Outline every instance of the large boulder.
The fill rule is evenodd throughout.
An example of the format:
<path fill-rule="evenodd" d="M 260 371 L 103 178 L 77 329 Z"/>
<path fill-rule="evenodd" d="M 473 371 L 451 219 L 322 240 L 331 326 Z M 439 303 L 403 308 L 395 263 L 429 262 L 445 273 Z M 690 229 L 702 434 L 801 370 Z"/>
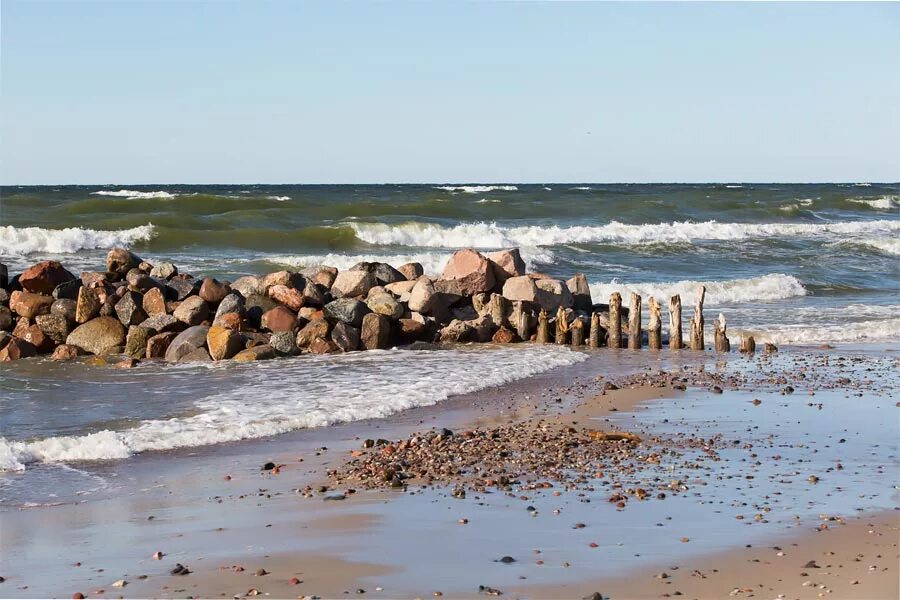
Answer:
<path fill-rule="evenodd" d="M 42 261 L 28 268 L 19 275 L 18 281 L 20 286 L 25 290 L 29 292 L 47 295 L 51 295 L 56 287 L 61 284 L 76 280 L 75 276 L 63 267 L 58 261 Z"/>
<path fill-rule="evenodd" d="M 296 340 L 296 346 L 303 348 L 309 346 L 316 338 L 328 339 L 331 329 L 331 325 L 324 317 L 311 320 L 297 333 Z"/>
<path fill-rule="evenodd" d="M 579 273 L 566 281 L 566 285 L 573 297 L 574 307 L 577 310 L 590 313 L 593 305 L 589 286 L 586 278 L 583 274 Z"/>
<path fill-rule="evenodd" d="M 76 278 L 71 280 L 61 283 L 54 288 L 52 295 L 55 299 L 68 299 L 75 300 L 77 297 L 78 289 L 83 286 L 81 279 Z"/>
<path fill-rule="evenodd" d="M 398 320 L 398 336 L 401 343 L 409 344 L 418 341 L 428 341 L 431 337 L 431 333 L 424 322 L 414 319 L 402 318 Z"/>
<path fill-rule="evenodd" d="M 0 362 L 7 362 L 37 355 L 37 349 L 29 342 L 18 338 L 12 337 L 0 351 Z"/>
<path fill-rule="evenodd" d="M 295 312 L 299 311 L 304 306 L 304 296 L 302 292 L 282 284 L 277 284 L 268 288 L 267 294 L 274 300 Z"/>
<path fill-rule="evenodd" d="M 95 290 L 87 286 L 78 289 L 76 304 L 76 315 L 75 319 L 77 323 L 84 323 L 94 318 L 99 314 L 102 303 Z"/>
<path fill-rule="evenodd" d="M 473 340 L 475 336 L 475 330 L 468 322 L 455 319 L 439 331 L 440 342 L 468 342 Z"/>
<path fill-rule="evenodd" d="M 75 300 L 64 298 L 55 300 L 51 306 L 50 314 L 62 316 L 70 323 L 74 323 L 76 320 L 76 308 L 77 306 Z"/>
<path fill-rule="evenodd" d="M 180 333 L 171 341 L 165 354 L 165 360 L 169 362 L 177 362 L 182 358 L 200 348 L 204 348 L 206 343 L 207 335 L 210 328 L 204 325 L 194 325 L 186 329 Z"/>
<path fill-rule="evenodd" d="M 378 285 L 384 285 L 407 279 L 401 272 L 390 265 L 382 262 L 360 262 L 350 268 L 349 271 L 365 271 L 373 274 Z"/>
<path fill-rule="evenodd" d="M 423 266 L 418 261 L 404 264 L 397 268 L 397 271 L 403 275 L 408 280 L 416 280 L 424 274 Z"/>
<path fill-rule="evenodd" d="M 178 274 L 177 268 L 173 263 L 167 262 L 161 262 L 152 267 L 149 273 L 151 277 L 163 280 L 167 280 Z"/>
<path fill-rule="evenodd" d="M 147 341 L 145 357 L 149 359 L 159 358 L 163 358 L 173 340 L 177 337 L 178 333 L 171 331 L 150 336 Z"/>
<path fill-rule="evenodd" d="M 508 278 L 503 284 L 502 295 L 508 300 L 513 301 L 536 302 L 538 292 L 534 279 L 528 276 L 517 276 Z"/>
<path fill-rule="evenodd" d="M 408 301 L 409 297 L 417 282 L 416 280 L 407 280 L 393 283 L 384 286 L 385 290 L 391 294 L 401 299 L 401 301 Z"/>
<path fill-rule="evenodd" d="M 106 316 L 102 316 L 93 319 L 76 327 L 66 338 L 66 345 L 75 346 L 88 353 L 98 355 L 111 352 L 124 344 L 126 333 L 125 328 L 117 318 Z"/>
<path fill-rule="evenodd" d="M 189 278 L 183 278 L 181 276 L 169 280 L 166 284 L 166 297 L 181 301 L 190 296 L 195 294 L 199 291 L 200 283 L 196 280 Z"/>
<path fill-rule="evenodd" d="M 536 301 L 540 307 L 549 312 L 555 312 L 559 307 L 566 308 L 571 308 L 574 304 L 574 299 L 568 287 L 560 280 L 547 278 L 534 280 L 537 288 Z"/>
<path fill-rule="evenodd" d="M 219 326 L 213 326 L 208 329 L 206 340 L 211 359 L 216 361 L 229 359 L 245 348 L 240 334 L 236 331 Z"/>
<path fill-rule="evenodd" d="M 155 333 L 179 332 L 185 329 L 185 325 L 172 315 L 164 313 L 152 316 L 138 324 L 142 327 L 149 329 Z"/>
<path fill-rule="evenodd" d="M 71 333 L 70 322 L 64 315 L 52 314 L 39 315 L 35 319 L 36 325 L 42 333 L 51 339 L 57 344 L 65 343 L 69 333 Z"/>
<path fill-rule="evenodd" d="M 173 316 L 190 327 L 200 324 L 208 318 L 209 312 L 208 303 L 198 296 L 190 296 L 183 301 L 173 312 Z"/>
<path fill-rule="evenodd" d="M 232 291 L 228 284 L 213 278 L 204 278 L 201 283 L 200 288 L 198 293 L 199 297 L 211 305 L 216 306 Z"/>
<path fill-rule="evenodd" d="M 352 271 L 340 271 L 331 287 L 332 295 L 337 298 L 344 298 L 365 297 L 370 289 L 376 285 L 376 280 L 374 275 L 367 271 L 360 270 Z"/>
<path fill-rule="evenodd" d="M 447 280 L 454 280 L 458 282 L 461 290 L 467 295 L 489 291 L 494 288 L 496 281 L 491 264 L 485 256 L 473 249 L 462 249 L 453 254 L 445 267 L 441 278 Z"/>
<path fill-rule="evenodd" d="M 260 283 L 261 288 L 267 290 L 271 287 L 277 285 L 281 285 L 292 288 L 298 288 L 302 289 L 304 283 L 302 274 L 284 270 L 268 274 L 261 278 Z"/>
<path fill-rule="evenodd" d="M 327 292 L 328 288 L 316 283 L 310 279 L 306 279 L 302 292 L 304 306 L 309 306 L 320 307 L 329 301 L 330 296 Z"/>
<path fill-rule="evenodd" d="M 292 332 L 296 330 L 299 326 L 297 315 L 287 308 L 283 306 L 277 306 L 262 315 L 261 320 L 261 328 L 272 332 L 285 331 Z"/>
<path fill-rule="evenodd" d="M 364 316 L 362 323 L 360 334 L 360 340 L 362 347 L 368 350 L 388 348 L 391 344 L 391 323 L 387 316 L 373 312 Z"/>
<path fill-rule="evenodd" d="M 215 316 L 215 320 L 217 320 L 224 315 L 230 313 L 234 313 L 239 316 L 243 315 L 245 304 L 243 296 L 238 293 L 232 292 L 223 298 L 219 304 Z"/>
<path fill-rule="evenodd" d="M 42 314 L 49 314 L 54 300 L 52 296 L 16 290 L 10 296 L 10 300 L 9 307 L 11 311 L 23 317 L 30 319 Z"/>
<path fill-rule="evenodd" d="M 117 316 L 125 326 L 136 325 L 146 320 L 148 316 L 142 307 L 142 296 L 134 292 L 127 291 L 115 305 L 115 311 Z"/>
<path fill-rule="evenodd" d="M 12 312 L 5 306 L 0 306 L 0 331 L 8 331 L 12 328 L 13 320 Z"/>
<path fill-rule="evenodd" d="M 148 340 L 153 336 L 155 332 L 148 328 L 136 325 L 133 325 L 128 328 L 125 344 L 124 353 L 133 358 L 140 359 L 145 357 L 147 344 Z"/>
<path fill-rule="evenodd" d="M 162 289 L 154 287 L 144 293 L 142 299 L 142 308 L 147 315 L 154 316 L 166 313 L 166 301 Z"/>
<path fill-rule="evenodd" d="M 276 302 L 267 296 L 255 293 L 245 297 L 245 316 L 252 327 L 260 327 L 261 323 L 262 315 L 266 312 L 273 309 L 278 306 Z"/>
<path fill-rule="evenodd" d="M 416 282 L 409 295 L 408 306 L 411 311 L 419 312 L 425 314 L 430 312 L 436 292 L 433 283 L 430 278 L 424 277 L 420 277 Z"/>
<path fill-rule="evenodd" d="M 360 330 L 344 322 L 338 321 L 332 330 L 331 335 L 331 340 L 336 344 L 338 348 L 344 352 L 354 351 L 359 349 L 360 341 Z"/>
<path fill-rule="evenodd" d="M 162 287 L 162 284 L 153 279 L 146 273 L 138 269 L 131 269 L 127 274 L 125 279 L 129 289 L 133 291 L 142 293 L 148 290 L 155 288 Z"/>
<path fill-rule="evenodd" d="M 265 290 L 261 284 L 260 279 L 254 276 L 243 276 L 232 282 L 231 287 L 232 290 L 237 292 L 246 299 L 253 294 L 264 294 Z"/>
<path fill-rule="evenodd" d="M 39 354 L 45 354 L 51 352 L 57 344 L 52 338 L 45 334 L 37 324 L 32 324 L 26 328 L 20 337 L 24 340 L 31 343 L 36 349 Z"/>
<path fill-rule="evenodd" d="M 525 275 L 526 271 L 526 266 L 518 248 L 511 248 L 489 253 L 487 257 L 491 264 L 497 282 L 501 284 L 505 282 L 508 278 Z"/>
<path fill-rule="evenodd" d="M 303 269 L 300 273 L 308 280 L 310 280 L 326 289 L 330 289 L 332 286 L 338 274 L 338 270 L 334 267 L 320 266 Z"/>
<path fill-rule="evenodd" d="M 108 253 L 106 257 L 106 271 L 119 276 L 119 278 L 123 278 L 131 268 L 136 268 L 141 264 L 142 260 L 138 257 L 126 249 L 122 248 L 113 248 Z"/>
<path fill-rule="evenodd" d="M 239 362 L 248 362 L 273 359 L 277 356 L 274 350 L 270 345 L 264 344 L 250 347 L 240 352 L 233 357 L 233 360 Z"/>
<path fill-rule="evenodd" d="M 404 315 L 404 307 L 390 294 L 386 292 L 384 293 L 376 294 L 367 298 L 366 303 L 367 307 L 373 312 L 387 317 L 394 320 L 398 319 Z"/>
<path fill-rule="evenodd" d="M 272 333 L 269 339 L 269 344 L 276 353 L 281 356 L 293 356 L 299 354 L 299 350 L 296 344 L 294 332 L 281 331 Z"/>
<path fill-rule="evenodd" d="M 350 298 L 340 298 L 325 305 L 323 310 L 325 315 L 330 319 L 348 324 L 358 328 L 361 325 L 364 315 L 370 312 L 370 309 L 361 301 Z"/>

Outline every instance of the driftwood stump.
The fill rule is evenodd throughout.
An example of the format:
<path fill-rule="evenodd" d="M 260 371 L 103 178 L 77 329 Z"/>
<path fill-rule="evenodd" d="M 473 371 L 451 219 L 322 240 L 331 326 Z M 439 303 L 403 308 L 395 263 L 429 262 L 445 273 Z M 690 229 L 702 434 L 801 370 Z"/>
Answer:
<path fill-rule="evenodd" d="M 721 312 L 713 324 L 714 330 L 714 340 L 715 350 L 718 352 L 730 352 L 730 342 L 726 334 L 727 324 L 724 316 Z"/>
<path fill-rule="evenodd" d="M 513 326 L 516 330 L 517 335 L 524 341 L 528 341 L 530 339 L 531 331 L 531 316 L 525 312 L 521 301 L 517 301 L 513 303 L 512 313 L 509 318 L 511 326 Z"/>
<path fill-rule="evenodd" d="M 591 316 L 589 335 L 589 347 L 594 348 L 599 348 L 601 344 L 601 336 L 599 315 L 597 312 L 593 312 Z"/>
<path fill-rule="evenodd" d="M 649 318 L 647 327 L 648 335 L 648 345 L 650 349 L 657 350 L 661 348 L 661 326 L 660 307 L 655 297 L 651 296 L 648 299 L 648 304 Z"/>
<path fill-rule="evenodd" d="M 756 348 L 756 344 L 753 335 L 747 334 L 742 334 L 741 338 L 740 349 L 740 353 L 748 353 L 750 354 L 755 353 Z"/>
<path fill-rule="evenodd" d="M 570 327 L 571 335 L 571 346 L 580 346 L 584 344 L 584 324 L 581 318 L 579 316 Z"/>
<path fill-rule="evenodd" d="M 700 286 L 697 292 L 694 313 L 690 323 L 690 350 L 701 351 L 704 349 L 704 330 L 703 307 L 706 289 L 705 286 Z"/>
<path fill-rule="evenodd" d="M 641 296 L 633 291 L 630 295 L 629 322 L 629 332 L 628 347 L 631 349 L 640 349 L 642 345 L 641 318 Z"/>
<path fill-rule="evenodd" d="M 550 343 L 550 335 L 548 317 L 545 310 L 541 308 L 538 318 L 536 341 L 538 343 L 545 344 Z"/>
<path fill-rule="evenodd" d="M 609 308 L 609 324 L 607 338 L 607 343 L 609 348 L 621 348 L 621 306 L 622 300 L 621 295 L 617 292 L 613 292 L 610 297 Z"/>
<path fill-rule="evenodd" d="M 555 342 L 559 345 L 565 345 L 567 342 L 567 333 L 569 329 L 566 317 L 565 309 L 560 305 L 557 312 L 555 324 Z"/>
<path fill-rule="evenodd" d="M 683 348 L 682 330 L 682 317 L 681 300 L 680 295 L 676 294 L 671 297 L 669 301 L 669 348 L 673 350 L 678 350 Z"/>

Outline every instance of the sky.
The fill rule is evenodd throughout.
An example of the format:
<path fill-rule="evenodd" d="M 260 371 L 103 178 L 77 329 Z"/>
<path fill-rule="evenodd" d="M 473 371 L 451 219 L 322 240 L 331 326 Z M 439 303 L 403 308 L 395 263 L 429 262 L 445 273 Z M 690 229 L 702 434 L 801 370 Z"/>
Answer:
<path fill-rule="evenodd" d="M 0 7 L 0 184 L 535 182 L 900 181 L 900 3 L 578 3 L 236 2 L 105 2 L 1 0 Z"/>

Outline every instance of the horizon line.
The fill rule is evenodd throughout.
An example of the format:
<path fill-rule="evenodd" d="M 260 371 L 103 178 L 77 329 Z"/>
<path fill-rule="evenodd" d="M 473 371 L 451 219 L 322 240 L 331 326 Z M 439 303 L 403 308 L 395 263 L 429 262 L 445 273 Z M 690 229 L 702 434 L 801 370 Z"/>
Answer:
<path fill-rule="evenodd" d="M 787 185 L 842 185 L 847 184 L 863 187 L 869 185 L 900 185 L 900 180 L 895 181 L 855 180 L 829 181 L 752 181 L 727 180 L 694 181 L 606 181 L 510 181 L 447 181 L 411 182 L 359 182 L 345 183 L 323 182 L 238 182 L 234 183 L 218 182 L 187 183 L 183 182 L 119 183 L 24 183 L 0 184 L 0 188 L 5 187 L 47 187 L 51 186 L 76 187 L 157 186 L 337 186 L 385 186 L 389 185 L 406 186 L 422 186 L 435 185 L 452 186 L 475 185 L 568 185 L 572 184 L 591 185 L 766 185 L 770 184 Z"/>

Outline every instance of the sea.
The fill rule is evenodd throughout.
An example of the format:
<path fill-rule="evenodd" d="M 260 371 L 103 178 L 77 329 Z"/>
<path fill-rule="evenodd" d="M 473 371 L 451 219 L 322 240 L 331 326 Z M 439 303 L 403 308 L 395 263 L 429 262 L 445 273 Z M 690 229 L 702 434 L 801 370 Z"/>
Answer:
<path fill-rule="evenodd" d="M 102 270 L 107 249 L 123 245 L 150 262 L 171 261 L 183 272 L 224 278 L 318 265 L 346 268 L 360 261 L 420 262 L 428 274 L 439 274 L 451 254 L 458 248 L 519 248 L 529 269 L 564 279 L 582 272 L 589 282 L 594 302 L 605 302 L 613 291 L 665 298 L 679 292 L 688 315 L 697 286 L 705 285 L 708 321 L 722 312 L 733 337 L 744 331 L 781 346 L 876 345 L 894 342 L 900 334 L 900 183 L 835 184 L 618 184 L 214 185 L 7 186 L 0 188 L 0 260 L 13 274 L 40 260 L 58 259 L 72 271 Z M 89 494 L 97 473 L 83 465 L 127 460 L 141 453 L 210 446 L 361 419 L 386 417 L 400 410 L 438 403 L 455 394 L 472 392 L 585 360 L 582 353 L 559 347 L 493 347 L 489 345 L 438 350 L 396 349 L 327 357 L 303 357 L 250 365 L 142 365 L 129 372 L 35 359 L 0 365 L 0 503 L 22 503 L 25 496 L 48 499 L 52 487 L 71 478 L 71 488 Z"/>

